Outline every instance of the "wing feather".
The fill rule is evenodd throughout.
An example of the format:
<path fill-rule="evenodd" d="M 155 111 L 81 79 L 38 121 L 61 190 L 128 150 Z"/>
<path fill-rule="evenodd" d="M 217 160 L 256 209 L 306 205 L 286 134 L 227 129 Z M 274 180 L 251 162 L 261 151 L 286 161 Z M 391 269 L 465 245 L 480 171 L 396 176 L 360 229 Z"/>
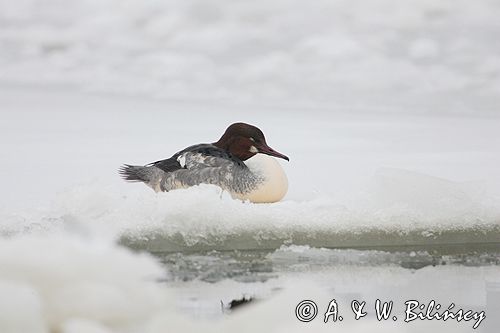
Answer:
<path fill-rule="evenodd" d="M 206 167 L 215 167 L 220 166 L 222 161 L 220 159 L 225 160 L 225 162 L 231 162 L 243 167 L 246 165 L 243 162 L 226 151 L 210 144 L 201 144 L 199 145 L 191 146 L 175 154 L 170 158 L 154 162 L 147 165 L 148 166 L 154 166 L 168 173 L 183 169 L 188 169 Z"/>

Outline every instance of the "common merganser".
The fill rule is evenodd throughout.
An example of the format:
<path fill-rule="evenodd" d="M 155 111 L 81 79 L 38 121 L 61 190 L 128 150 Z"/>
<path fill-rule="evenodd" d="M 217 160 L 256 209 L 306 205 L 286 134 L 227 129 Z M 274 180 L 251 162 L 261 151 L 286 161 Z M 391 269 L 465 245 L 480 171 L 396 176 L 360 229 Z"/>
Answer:
<path fill-rule="evenodd" d="M 194 145 L 176 153 L 170 158 L 158 161 L 143 166 L 123 165 L 118 172 L 126 181 L 135 182 L 143 182 L 157 192 L 189 187 L 201 184 L 211 184 L 216 185 L 229 192 L 233 198 L 259 203 L 270 202 L 276 202 L 282 199 L 287 192 L 288 184 L 286 175 L 278 162 L 272 156 L 290 161 L 288 157 L 274 150 L 267 145 L 263 132 L 257 127 L 244 123 L 234 123 L 228 127 L 220 139 L 215 143 Z"/>

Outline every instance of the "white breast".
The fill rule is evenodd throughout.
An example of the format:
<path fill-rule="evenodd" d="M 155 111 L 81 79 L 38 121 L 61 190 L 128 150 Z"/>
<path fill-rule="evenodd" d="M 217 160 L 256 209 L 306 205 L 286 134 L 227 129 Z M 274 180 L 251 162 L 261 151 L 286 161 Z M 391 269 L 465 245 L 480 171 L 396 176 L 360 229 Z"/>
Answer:
<path fill-rule="evenodd" d="M 262 154 L 258 154 L 244 162 L 252 172 L 262 177 L 264 181 L 258 185 L 256 189 L 249 193 L 240 196 L 240 199 L 247 200 L 256 203 L 270 203 L 279 201 L 286 195 L 288 188 L 288 181 L 285 172 L 277 160 L 270 156 Z"/>

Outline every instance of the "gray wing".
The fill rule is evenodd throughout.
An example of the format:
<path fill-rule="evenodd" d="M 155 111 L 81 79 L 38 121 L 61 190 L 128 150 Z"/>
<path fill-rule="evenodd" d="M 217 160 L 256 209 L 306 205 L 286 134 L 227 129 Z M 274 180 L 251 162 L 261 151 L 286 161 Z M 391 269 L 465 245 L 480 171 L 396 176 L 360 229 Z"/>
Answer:
<path fill-rule="evenodd" d="M 175 154 L 170 158 L 154 162 L 145 166 L 154 166 L 166 172 L 172 172 L 186 167 L 179 162 L 180 156 L 186 153 L 197 153 L 208 156 L 217 157 L 231 161 L 241 166 L 245 166 L 243 162 L 226 151 L 215 146 L 211 144 L 197 144 L 189 147 Z"/>
<path fill-rule="evenodd" d="M 176 160 L 181 167 L 173 172 L 167 173 L 161 182 L 160 187 L 162 191 L 169 191 L 173 189 L 184 188 L 201 184 L 211 184 L 219 186 L 224 189 L 233 192 L 244 193 L 252 189 L 256 182 L 255 176 L 251 173 L 243 162 L 222 156 L 207 155 L 202 151 L 196 150 L 182 152 L 177 156 Z"/>

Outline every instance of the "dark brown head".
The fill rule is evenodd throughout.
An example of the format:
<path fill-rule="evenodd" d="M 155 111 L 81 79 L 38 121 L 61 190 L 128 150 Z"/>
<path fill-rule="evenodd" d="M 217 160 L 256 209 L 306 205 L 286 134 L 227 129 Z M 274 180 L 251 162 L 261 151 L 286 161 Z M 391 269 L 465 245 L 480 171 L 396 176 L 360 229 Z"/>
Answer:
<path fill-rule="evenodd" d="M 233 155 L 243 161 L 248 159 L 258 153 L 261 153 L 285 159 L 285 160 L 289 161 L 288 157 L 274 150 L 267 145 L 264 135 L 261 130 L 254 126 L 244 123 L 234 123 L 228 127 L 223 135 L 214 145 L 220 148 L 228 151 Z"/>

